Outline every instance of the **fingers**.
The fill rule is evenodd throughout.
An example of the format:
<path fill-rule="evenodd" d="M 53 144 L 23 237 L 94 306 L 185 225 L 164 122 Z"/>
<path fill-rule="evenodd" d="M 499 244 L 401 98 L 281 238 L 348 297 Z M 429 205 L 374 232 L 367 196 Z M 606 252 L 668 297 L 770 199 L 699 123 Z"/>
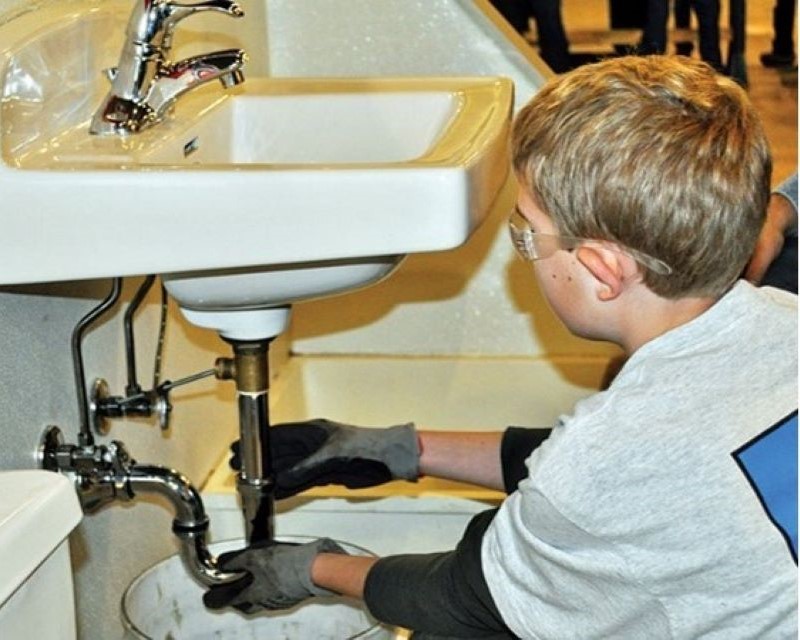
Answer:
<path fill-rule="evenodd" d="M 316 424 L 320 421 L 316 421 L 309 423 L 291 423 L 278 425 L 271 427 L 269 432 L 270 436 L 271 453 L 273 465 L 283 468 L 288 468 L 300 460 L 312 454 L 325 444 L 329 437 L 330 429 L 327 425 Z"/>
<path fill-rule="evenodd" d="M 237 604 L 232 604 L 231 606 L 242 613 L 248 615 L 256 613 L 260 611 L 263 607 L 257 604 L 249 602 L 244 602 Z"/>
<path fill-rule="evenodd" d="M 273 541 L 266 541 L 262 543 L 257 543 L 248 547 L 224 553 L 217 557 L 217 567 L 222 570 L 227 572 L 248 571 L 252 565 L 254 558 L 263 554 L 269 554 L 269 548 L 277 544 Z"/>
<path fill-rule="evenodd" d="M 203 596 L 203 601 L 205 606 L 210 609 L 221 609 L 230 606 L 238 606 L 234 604 L 242 595 L 253 582 L 253 576 L 249 573 L 247 573 L 235 581 L 227 584 L 212 586 Z"/>
<path fill-rule="evenodd" d="M 319 419 L 305 422 L 287 423 L 271 426 L 269 432 L 270 456 L 273 469 L 278 473 L 290 468 L 316 451 L 327 441 L 330 432 L 333 428 L 332 424 L 325 420 Z M 228 465 L 235 471 L 241 471 L 241 457 L 240 444 L 238 440 L 230 445 L 231 456 Z"/>
<path fill-rule="evenodd" d="M 391 481 L 393 477 L 387 466 L 380 462 L 361 458 L 347 459 L 328 459 L 322 464 L 303 472 L 295 468 L 277 475 L 276 480 L 275 497 L 279 499 L 297 494 L 313 487 L 325 486 L 333 484 L 340 485 L 353 489 L 375 486 Z"/>
<path fill-rule="evenodd" d="M 225 571 L 245 571 L 243 577 L 231 583 L 212 587 L 202 598 L 209 609 L 232 607 L 249 614 L 264 609 L 276 610 L 289 608 L 310 597 L 329 594 L 315 588 L 310 577 L 310 566 L 319 551 L 343 552 L 332 540 L 320 539 L 304 544 L 272 541 L 220 555 L 216 564 Z"/>
<path fill-rule="evenodd" d="M 375 429 L 368 430 L 319 419 L 305 422 L 280 424 L 270 428 L 270 454 L 275 481 L 275 499 L 285 499 L 313 487 L 338 484 L 351 488 L 361 488 L 382 484 L 393 479 L 393 473 L 380 456 L 380 440 L 388 431 Z M 231 445 L 232 457 L 230 464 L 236 469 L 240 468 L 240 444 L 236 442 Z"/>
<path fill-rule="evenodd" d="M 331 461 L 330 455 L 322 448 L 312 454 L 299 461 L 290 468 L 285 471 L 284 475 L 287 480 L 302 478 L 307 472 L 317 470 Z"/>
<path fill-rule="evenodd" d="M 240 471 L 241 469 L 240 442 L 237 440 L 230 445 L 231 457 L 229 461 L 229 465 L 232 469 L 236 471 Z"/>
<path fill-rule="evenodd" d="M 246 548 L 222 554 L 217 558 L 217 567 L 222 570 L 228 572 L 247 571 L 252 562 L 251 557 L 254 551 L 249 548 Z"/>

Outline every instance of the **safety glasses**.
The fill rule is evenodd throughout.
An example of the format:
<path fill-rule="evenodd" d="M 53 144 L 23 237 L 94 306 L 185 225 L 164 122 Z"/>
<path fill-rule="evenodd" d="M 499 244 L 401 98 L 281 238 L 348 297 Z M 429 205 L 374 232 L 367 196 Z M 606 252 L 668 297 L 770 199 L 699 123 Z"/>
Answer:
<path fill-rule="evenodd" d="M 628 247 L 617 245 L 612 246 L 600 240 L 539 233 L 533 231 L 529 223 L 515 205 L 508 220 L 509 230 L 512 242 L 520 256 L 527 261 L 533 261 L 542 260 L 552 256 L 558 250 L 572 251 L 581 245 L 588 243 L 601 243 L 605 248 L 629 256 L 645 267 L 661 275 L 668 275 L 672 273 L 672 268 L 662 260 Z"/>

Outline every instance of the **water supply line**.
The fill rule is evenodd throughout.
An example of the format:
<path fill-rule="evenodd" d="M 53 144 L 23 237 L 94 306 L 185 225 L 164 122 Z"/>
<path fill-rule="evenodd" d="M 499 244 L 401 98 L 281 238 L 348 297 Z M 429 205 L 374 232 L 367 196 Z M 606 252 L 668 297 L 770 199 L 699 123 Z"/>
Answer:
<path fill-rule="evenodd" d="M 130 396 L 141 393 L 142 389 L 138 382 L 137 375 L 135 344 L 133 328 L 133 318 L 149 292 L 155 280 L 155 275 L 148 275 L 137 290 L 124 314 L 123 325 L 125 337 L 126 360 L 127 376 L 126 395 Z"/>
<path fill-rule="evenodd" d="M 166 431 L 169 427 L 172 407 L 169 398 L 169 393 L 173 387 L 192 382 L 203 377 L 213 375 L 213 370 L 191 375 L 174 382 L 168 381 L 161 383 L 161 362 L 165 333 L 167 309 L 167 296 L 165 288 L 161 286 L 161 310 L 157 343 L 153 373 L 153 384 L 151 389 L 143 390 L 137 379 L 136 354 L 133 326 L 134 317 L 153 285 L 156 276 L 150 274 L 144 280 L 134 295 L 125 312 L 123 322 L 127 376 L 124 395 L 111 395 L 107 381 L 99 377 L 93 382 L 89 402 L 89 420 L 95 431 L 105 434 L 109 428 L 106 419 L 124 417 L 150 417 L 156 414 L 161 430 Z"/>
<path fill-rule="evenodd" d="M 201 583 L 208 586 L 230 582 L 241 577 L 241 573 L 226 573 L 218 569 L 216 559 L 208 550 L 206 539 L 209 523 L 200 495 L 187 478 L 175 470 L 160 466 L 137 464 L 129 455 L 123 443 L 116 441 L 101 445 L 95 444 L 91 429 L 82 352 L 82 341 L 84 332 L 119 300 L 122 279 L 114 278 L 108 296 L 77 323 L 72 335 L 71 345 L 80 417 L 78 444 L 65 443 L 59 427 L 50 425 L 44 432 L 37 455 L 40 466 L 44 469 L 73 476 L 77 493 L 84 512 L 91 513 L 114 501 L 129 501 L 141 494 L 156 494 L 167 498 L 176 513 L 172 529 L 180 541 L 180 553 L 187 570 Z"/>
<path fill-rule="evenodd" d="M 90 427 L 89 404 L 86 392 L 86 385 L 84 363 L 82 355 L 82 344 L 83 336 L 87 328 L 114 306 L 119 299 L 121 291 L 121 278 L 114 278 L 108 295 L 95 307 L 88 312 L 76 325 L 71 336 L 71 347 L 73 363 L 73 370 L 77 395 L 79 414 L 79 430 L 78 439 L 80 444 L 84 446 L 90 446 L 94 444 L 94 439 Z"/>

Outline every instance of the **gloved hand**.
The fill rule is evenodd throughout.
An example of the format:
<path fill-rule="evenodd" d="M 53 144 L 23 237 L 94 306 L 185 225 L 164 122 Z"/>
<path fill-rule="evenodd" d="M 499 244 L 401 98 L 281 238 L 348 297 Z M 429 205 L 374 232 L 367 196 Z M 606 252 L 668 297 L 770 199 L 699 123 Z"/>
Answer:
<path fill-rule="evenodd" d="M 211 587 L 203 596 L 204 605 L 211 610 L 232 607 L 244 613 L 254 613 L 262 609 L 276 610 L 289 608 L 311 597 L 337 595 L 316 585 L 311 580 L 311 567 L 315 557 L 322 552 L 348 554 L 331 539 L 323 538 L 304 544 L 284 543 L 272 541 L 254 544 L 247 548 L 220 555 L 217 562 L 219 568 L 225 571 L 245 571 L 244 575 L 234 582 Z"/>
<path fill-rule="evenodd" d="M 394 479 L 418 480 L 419 474 L 419 444 L 413 423 L 384 428 L 366 428 L 342 424 L 322 419 L 283 424 L 270 427 L 271 460 L 275 477 L 275 497 L 279 499 L 291 496 L 311 487 L 332 484 L 341 484 L 349 488 L 360 488 L 378 485 Z M 238 441 L 232 444 L 233 456 L 229 464 L 235 469 L 240 470 Z"/>

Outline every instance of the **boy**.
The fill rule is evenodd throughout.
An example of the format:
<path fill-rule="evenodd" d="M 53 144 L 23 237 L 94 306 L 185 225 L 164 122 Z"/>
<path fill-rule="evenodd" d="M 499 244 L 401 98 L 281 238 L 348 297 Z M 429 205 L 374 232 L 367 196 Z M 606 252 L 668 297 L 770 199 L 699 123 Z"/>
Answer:
<path fill-rule="evenodd" d="M 548 83 L 516 117 L 511 148 L 521 191 L 509 227 L 521 256 L 532 261 L 544 296 L 571 331 L 586 338 L 613 341 L 623 347 L 629 359 L 608 389 L 581 402 L 547 434 L 514 428 L 498 433 L 416 432 L 411 424 L 377 431 L 320 421 L 273 429 L 279 496 L 331 481 L 358 487 L 396 477 L 414 479 L 421 473 L 505 488 L 509 495 L 500 509 L 477 515 L 452 553 L 371 558 L 344 556 L 329 539 L 295 547 L 278 543 L 221 557 L 221 567 L 248 571 L 242 583 L 212 589 L 205 598 L 209 607 L 232 605 L 246 611 L 282 607 L 332 591 L 362 597 L 377 619 L 421 631 L 420 637 L 517 637 L 542 639 L 787 638 L 796 634 L 796 485 L 797 375 L 796 296 L 739 281 L 763 224 L 769 191 L 771 162 L 763 131 L 742 89 L 698 61 L 657 56 L 618 59 L 581 68 Z"/>

